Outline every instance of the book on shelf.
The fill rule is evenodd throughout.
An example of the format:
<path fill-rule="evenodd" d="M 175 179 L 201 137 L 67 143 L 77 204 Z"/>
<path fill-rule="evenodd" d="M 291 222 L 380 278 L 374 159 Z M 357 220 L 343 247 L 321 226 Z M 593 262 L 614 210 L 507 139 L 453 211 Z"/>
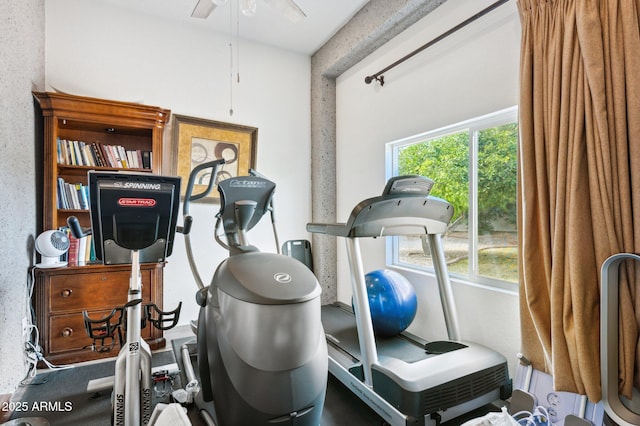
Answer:
<path fill-rule="evenodd" d="M 57 208 L 60 209 L 85 210 L 89 210 L 89 186 L 81 183 L 67 183 L 62 177 L 58 177 L 57 194 Z"/>
<path fill-rule="evenodd" d="M 57 163 L 62 165 L 115 168 L 138 168 L 151 169 L 152 159 L 152 152 L 132 149 L 126 149 L 123 145 L 104 144 L 97 142 L 89 142 L 69 140 L 57 138 Z"/>
<path fill-rule="evenodd" d="M 79 205 L 80 209 L 85 210 L 89 210 L 89 189 L 88 185 L 84 185 L 80 183 L 75 184 L 75 185 L 79 201 Z"/>
<path fill-rule="evenodd" d="M 78 265 L 78 256 L 80 243 L 80 239 L 76 238 L 73 234 L 69 233 L 69 239 L 70 245 L 67 254 L 67 261 L 69 265 Z"/>
<path fill-rule="evenodd" d="M 96 260 L 93 236 L 91 234 L 86 237 L 87 239 L 87 245 L 86 243 L 87 248 L 85 254 L 85 261 L 88 263 L 95 262 Z"/>
<path fill-rule="evenodd" d="M 69 209 L 69 207 L 66 194 L 65 183 L 64 179 L 58 176 L 57 181 L 57 209 Z"/>
<path fill-rule="evenodd" d="M 127 161 L 130 167 L 133 168 L 142 168 L 141 161 L 138 159 L 142 156 L 137 154 L 141 152 L 140 151 L 134 150 L 126 150 L 126 155 Z"/>
<path fill-rule="evenodd" d="M 77 258 L 76 262 L 78 265 L 82 265 L 86 264 L 85 258 L 86 248 L 87 238 L 85 235 L 84 237 L 78 238 L 78 243 Z"/>
<path fill-rule="evenodd" d="M 135 151 L 137 158 L 137 162 L 138 168 L 143 168 L 143 162 L 142 151 L 139 150 L 135 150 Z M 151 168 L 150 166 L 149 168 Z"/>
<path fill-rule="evenodd" d="M 96 260 L 94 241 L 92 234 L 79 238 L 77 238 L 72 235 L 68 226 L 63 226 L 58 229 L 63 232 L 68 236 L 70 243 L 69 248 L 65 254 L 61 256 L 61 260 L 67 261 L 70 266 L 80 265 L 80 266 L 98 262 Z"/>
<path fill-rule="evenodd" d="M 102 150 L 97 142 L 93 142 L 91 145 L 91 150 L 94 155 L 96 159 L 96 165 L 100 167 L 106 167 L 106 163 L 103 154 Z"/>
<path fill-rule="evenodd" d="M 141 152 L 142 158 L 142 164 L 143 168 L 148 169 L 152 169 L 151 164 L 152 166 L 153 161 L 152 157 L 153 153 L 152 151 L 143 151 Z"/>

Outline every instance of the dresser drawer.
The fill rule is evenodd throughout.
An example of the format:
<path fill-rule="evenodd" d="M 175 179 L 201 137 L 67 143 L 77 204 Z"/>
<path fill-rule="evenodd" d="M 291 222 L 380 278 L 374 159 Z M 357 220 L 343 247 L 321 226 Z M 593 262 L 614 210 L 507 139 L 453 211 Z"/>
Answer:
<path fill-rule="evenodd" d="M 74 314 L 51 316 L 49 323 L 50 327 L 49 332 L 50 339 L 49 346 L 49 352 L 52 353 L 84 349 L 90 351 L 90 347 L 93 342 L 86 332 L 82 313 L 74 313 Z M 112 310 L 105 310 L 89 312 L 90 319 L 99 319 L 109 314 Z M 150 339 L 150 326 L 142 330 L 142 337 L 146 339 Z M 112 356 L 116 356 L 120 348 L 119 342 L 116 335 L 116 343 L 112 351 Z M 126 339 L 126 334 L 123 327 L 121 327 L 123 339 Z M 104 344 L 109 345 L 111 340 L 106 340 Z"/>
<path fill-rule="evenodd" d="M 59 312 L 82 309 L 86 310 L 105 309 L 109 310 L 117 306 L 121 306 L 127 302 L 130 272 L 125 270 L 116 272 L 100 272 L 58 275 L 50 278 L 50 306 L 51 312 Z M 150 270 L 141 270 L 143 300 L 150 301 L 151 274 Z"/>

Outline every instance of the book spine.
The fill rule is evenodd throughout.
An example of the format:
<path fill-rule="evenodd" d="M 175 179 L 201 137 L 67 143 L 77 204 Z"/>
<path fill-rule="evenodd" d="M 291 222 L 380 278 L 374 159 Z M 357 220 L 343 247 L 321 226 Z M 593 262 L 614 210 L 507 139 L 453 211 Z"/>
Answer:
<path fill-rule="evenodd" d="M 125 149 L 121 146 L 116 146 L 116 150 L 117 150 L 120 161 L 121 167 L 124 168 L 128 168 L 130 167 L 128 163 Z"/>
<path fill-rule="evenodd" d="M 103 144 L 100 144 L 106 167 L 113 167 L 113 165 L 111 157 L 108 146 Z"/>
<path fill-rule="evenodd" d="M 66 195 L 65 186 L 65 182 L 63 178 L 59 177 L 57 179 L 57 192 L 58 208 L 61 209 L 68 209 L 69 207 Z"/>
<path fill-rule="evenodd" d="M 96 166 L 102 167 L 103 165 L 101 158 L 101 155 L 99 147 L 97 142 L 93 142 L 91 145 L 91 149 L 92 153 L 94 156 L 96 164 Z"/>
<path fill-rule="evenodd" d="M 78 182 L 75 186 L 77 193 L 79 204 L 79 208 L 85 210 L 89 210 L 89 203 L 87 195 L 87 186 L 84 185 Z"/>
<path fill-rule="evenodd" d="M 143 168 L 142 150 L 136 150 L 137 162 L 137 168 Z"/>
<path fill-rule="evenodd" d="M 57 158 L 57 163 L 60 164 L 64 164 L 64 159 L 62 153 L 62 142 L 60 138 L 58 137 L 56 142 Z"/>
<path fill-rule="evenodd" d="M 151 169 L 151 152 L 149 151 L 142 151 L 142 158 L 143 162 L 142 164 L 144 169 Z"/>
<path fill-rule="evenodd" d="M 79 142 L 77 141 L 73 141 L 73 165 L 83 165 L 82 163 L 82 159 L 79 146 Z"/>
<path fill-rule="evenodd" d="M 110 158 L 111 166 L 115 168 L 120 168 L 123 166 L 122 165 L 120 161 L 119 155 L 115 146 L 111 145 L 107 145 L 108 151 L 110 155 Z"/>
<path fill-rule="evenodd" d="M 93 248 L 93 239 L 91 234 L 90 234 L 85 237 L 86 239 L 86 248 L 84 258 L 85 259 L 85 263 L 89 263 L 93 261 L 91 254 L 92 254 Z"/>
<path fill-rule="evenodd" d="M 78 261 L 79 243 L 80 245 L 79 239 L 75 237 L 70 233 L 69 236 L 69 240 L 70 244 L 69 249 L 67 254 L 68 260 L 69 265 L 78 265 Z"/>
<path fill-rule="evenodd" d="M 77 262 L 78 265 L 83 265 L 86 263 L 85 258 L 86 248 L 87 238 L 86 236 L 78 239 L 79 241 L 78 247 Z"/>
<path fill-rule="evenodd" d="M 70 201 L 70 208 L 73 209 L 80 209 L 80 205 L 77 192 L 75 185 L 75 184 L 66 183 L 65 187 L 66 186 L 68 197 Z"/>

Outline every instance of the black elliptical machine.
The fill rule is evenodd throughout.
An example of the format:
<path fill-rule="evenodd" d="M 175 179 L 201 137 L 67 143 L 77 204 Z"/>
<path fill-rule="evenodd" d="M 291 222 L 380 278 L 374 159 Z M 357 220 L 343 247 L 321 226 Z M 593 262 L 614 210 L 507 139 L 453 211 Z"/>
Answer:
<path fill-rule="evenodd" d="M 209 286 L 204 286 L 195 264 L 189 234 L 185 234 L 187 253 L 191 268 L 199 288 L 196 298 L 201 307 L 197 323 L 192 325 L 197 336 L 197 343 L 189 342 L 176 349 L 176 358 L 182 362 L 189 388 L 197 390 L 194 400 L 206 422 L 220 426 L 249 425 L 319 425 L 326 391 L 328 364 L 326 341 L 321 322 L 321 289 L 313 273 L 300 261 L 280 254 L 261 252 L 247 241 L 247 234 L 268 211 L 271 215 L 275 239 L 278 246 L 272 199 L 276 184 L 252 172 L 252 176 L 238 176 L 218 182 L 220 209 L 216 216 L 215 240 L 229 252 L 229 257 L 220 263 Z M 190 174 L 183 205 L 184 223 L 190 223 L 189 202 L 205 197 L 214 187 L 218 168 L 225 160 L 218 160 L 197 166 Z M 193 194 L 196 178 L 199 174 L 209 174 L 209 184 L 198 194 Z M 199 387 L 191 358 L 197 347 L 197 369 L 199 376 Z M 219 237 L 219 229 L 222 224 L 226 242 Z"/>

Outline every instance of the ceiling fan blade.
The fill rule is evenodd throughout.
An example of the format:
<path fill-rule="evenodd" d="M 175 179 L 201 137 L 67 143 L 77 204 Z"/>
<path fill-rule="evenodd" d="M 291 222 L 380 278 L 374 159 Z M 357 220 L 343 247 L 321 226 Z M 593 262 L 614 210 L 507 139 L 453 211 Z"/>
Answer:
<path fill-rule="evenodd" d="M 216 6 L 211 0 L 198 0 L 192 12 L 191 17 L 205 19 L 212 13 Z"/>
<path fill-rule="evenodd" d="M 279 11 L 287 18 L 293 22 L 298 22 L 307 17 L 302 9 L 298 6 L 294 0 L 263 0 L 274 8 Z"/>

